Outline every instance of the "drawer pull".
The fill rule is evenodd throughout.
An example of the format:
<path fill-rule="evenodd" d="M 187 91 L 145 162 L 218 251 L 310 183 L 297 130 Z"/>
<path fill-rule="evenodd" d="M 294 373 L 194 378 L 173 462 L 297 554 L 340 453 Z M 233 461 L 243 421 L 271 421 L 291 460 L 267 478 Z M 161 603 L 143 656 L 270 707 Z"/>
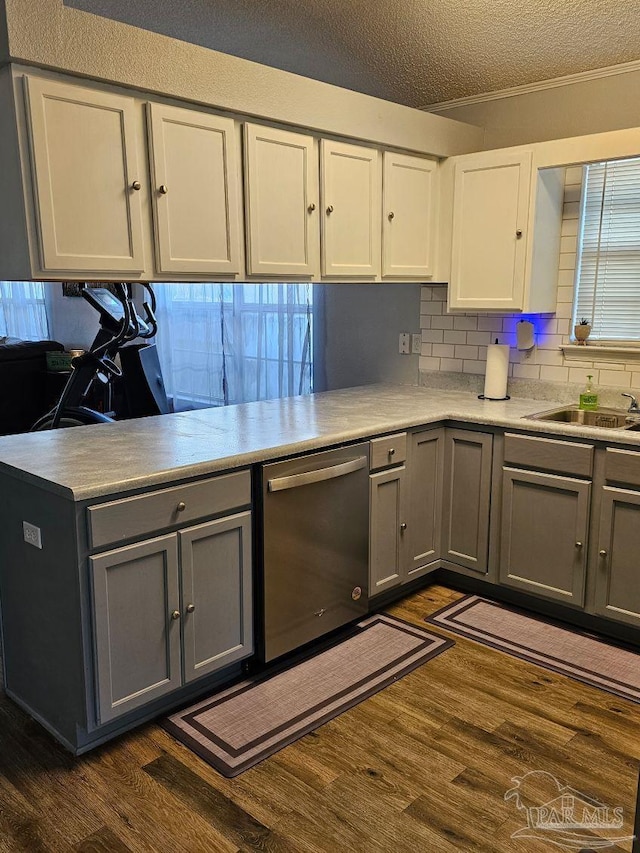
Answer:
<path fill-rule="evenodd" d="M 195 604 L 191 603 L 187 605 L 186 610 L 187 613 L 193 613 L 195 610 Z"/>
<path fill-rule="evenodd" d="M 599 551 L 599 556 L 602 558 L 606 558 L 608 554 L 606 550 L 603 549 Z"/>
<path fill-rule="evenodd" d="M 178 513 L 179 512 L 183 512 L 186 508 L 186 503 L 182 501 L 180 501 L 177 505 L 176 509 Z"/>
<path fill-rule="evenodd" d="M 580 549 L 583 547 L 583 543 L 579 541 L 578 540 L 575 544 L 576 549 Z"/>
<path fill-rule="evenodd" d="M 171 614 L 171 619 L 175 621 L 180 619 L 180 613 L 178 610 L 174 610 Z"/>
<path fill-rule="evenodd" d="M 403 523 L 400 524 L 400 531 L 404 533 L 404 532 L 407 528 L 407 524 L 403 522 Z"/>
<path fill-rule="evenodd" d="M 395 448 L 389 448 L 388 453 L 389 456 L 391 456 L 395 455 Z"/>

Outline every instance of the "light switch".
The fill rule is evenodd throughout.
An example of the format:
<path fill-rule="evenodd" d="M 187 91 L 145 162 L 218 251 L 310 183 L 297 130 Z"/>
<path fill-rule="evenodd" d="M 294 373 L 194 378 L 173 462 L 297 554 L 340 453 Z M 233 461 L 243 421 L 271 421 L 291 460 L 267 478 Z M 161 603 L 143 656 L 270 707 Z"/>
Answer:
<path fill-rule="evenodd" d="M 399 338 L 399 354 L 410 354 L 410 337 L 411 337 L 409 333 L 400 333 Z"/>

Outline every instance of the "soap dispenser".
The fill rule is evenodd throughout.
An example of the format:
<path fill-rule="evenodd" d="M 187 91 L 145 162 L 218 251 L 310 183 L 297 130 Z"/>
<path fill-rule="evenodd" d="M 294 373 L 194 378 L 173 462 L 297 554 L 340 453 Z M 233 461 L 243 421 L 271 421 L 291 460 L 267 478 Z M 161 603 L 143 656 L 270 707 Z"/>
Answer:
<path fill-rule="evenodd" d="M 584 392 L 580 394 L 579 403 L 579 410 L 593 411 L 598 408 L 598 394 L 593 390 L 592 383 L 592 376 L 590 373 L 587 377 L 587 383 Z"/>

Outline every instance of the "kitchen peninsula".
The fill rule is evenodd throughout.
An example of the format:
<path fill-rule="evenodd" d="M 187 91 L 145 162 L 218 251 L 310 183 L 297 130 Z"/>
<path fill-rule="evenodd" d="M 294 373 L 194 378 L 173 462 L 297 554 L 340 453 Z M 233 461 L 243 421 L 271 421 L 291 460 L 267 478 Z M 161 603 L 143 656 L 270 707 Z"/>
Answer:
<path fill-rule="evenodd" d="M 261 463 L 370 439 L 371 448 L 370 558 L 369 596 L 371 608 L 416 586 L 418 578 L 441 568 L 455 573 L 463 583 L 483 581 L 504 594 L 526 595 L 532 607 L 561 609 L 572 619 L 602 626 L 604 631 L 637 642 L 640 632 L 640 595 L 627 584 L 640 504 L 640 433 L 525 419 L 553 404 L 537 400 L 481 401 L 473 394 L 407 386 L 378 385 L 54 432 L 6 437 L 0 440 L 0 584 L 7 693 L 77 754 L 237 675 L 254 650 L 253 592 L 260 587 L 260 550 L 261 506 L 257 497 Z M 548 560 L 525 558 L 513 543 L 529 540 L 535 518 L 549 522 L 539 547 Z M 210 562 L 225 562 L 225 575 L 204 589 L 205 572 L 196 555 L 201 542 Z M 375 502 L 375 491 L 391 484 L 397 502 Z M 379 554 L 390 555 L 396 566 L 380 565 Z M 624 523 L 632 511 L 636 526 Z M 197 586 L 202 599 L 191 600 Z"/>

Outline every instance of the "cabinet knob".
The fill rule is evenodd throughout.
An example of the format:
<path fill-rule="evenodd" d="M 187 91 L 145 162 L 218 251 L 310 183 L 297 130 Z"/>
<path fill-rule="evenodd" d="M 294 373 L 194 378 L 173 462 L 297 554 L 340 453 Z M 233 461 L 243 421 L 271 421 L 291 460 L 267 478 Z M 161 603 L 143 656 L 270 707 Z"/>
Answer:
<path fill-rule="evenodd" d="M 171 614 L 171 619 L 175 621 L 180 619 L 180 613 L 178 610 L 174 610 Z"/>
<path fill-rule="evenodd" d="M 599 556 L 603 558 L 607 557 L 608 553 L 606 550 L 603 549 L 599 551 Z"/>
<path fill-rule="evenodd" d="M 407 524 L 403 522 L 403 523 L 400 524 L 400 531 L 403 532 L 407 529 Z"/>
<path fill-rule="evenodd" d="M 315 203 L 310 203 L 307 209 L 309 213 L 313 213 L 311 212 L 315 211 L 316 207 Z"/>
<path fill-rule="evenodd" d="M 515 233 L 516 233 L 516 237 L 519 239 L 522 237 L 523 233 L 523 232 L 521 229 L 517 229 Z"/>
<path fill-rule="evenodd" d="M 187 613 L 193 613 L 195 610 L 195 604 L 191 603 L 187 605 L 186 610 Z"/>
<path fill-rule="evenodd" d="M 160 185 L 158 189 L 159 193 L 164 195 L 168 193 L 168 189 L 167 185 L 163 184 L 161 185 Z"/>
<path fill-rule="evenodd" d="M 131 185 L 131 189 L 138 191 L 141 189 L 141 185 L 140 181 L 136 180 L 134 180 Z"/>
<path fill-rule="evenodd" d="M 395 215 L 393 211 L 392 211 L 388 213 L 388 218 L 390 221 L 394 219 Z"/>
<path fill-rule="evenodd" d="M 583 543 L 579 541 L 578 540 L 575 544 L 576 549 L 580 549 L 583 547 Z"/>
<path fill-rule="evenodd" d="M 182 501 L 180 501 L 177 505 L 176 509 L 178 513 L 179 512 L 183 512 L 186 508 L 186 503 Z"/>
<path fill-rule="evenodd" d="M 329 205 L 326 209 L 327 216 L 328 215 L 330 215 L 334 210 L 334 209 L 333 205 Z"/>
<path fill-rule="evenodd" d="M 395 448 L 389 448 L 388 453 L 388 454 L 390 457 L 394 455 L 395 455 Z"/>

